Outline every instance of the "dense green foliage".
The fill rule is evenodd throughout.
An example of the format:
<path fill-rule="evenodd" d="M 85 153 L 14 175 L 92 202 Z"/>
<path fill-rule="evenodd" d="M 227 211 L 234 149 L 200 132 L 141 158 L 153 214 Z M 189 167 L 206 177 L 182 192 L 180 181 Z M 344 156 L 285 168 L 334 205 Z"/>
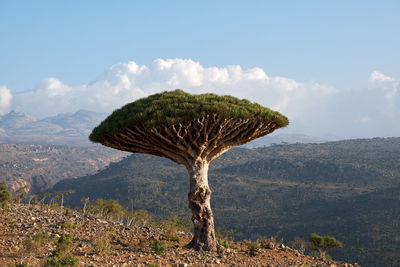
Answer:
<path fill-rule="evenodd" d="M 182 122 L 190 121 L 208 114 L 217 113 L 226 118 L 230 117 L 248 119 L 255 119 L 267 122 L 275 121 L 281 127 L 288 125 L 288 119 L 279 113 L 247 100 L 241 100 L 232 96 L 220 96 L 213 94 L 208 94 L 192 95 L 180 90 L 174 90 L 152 95 L 138 100 L 126 105 L 115 111 L 97 127 L 93 131 L 89 138 L 94 142 L 101 142 L 105 133 L 117 133 L 126 127 L 141 124 L 147 127 L 152 127 L 162 125 L 173 125 Z"/>
<path fill-rule="evenodd" d="M 217 228 L 234 229 L 243 234 L 242 238 L 255 240 L 262 236 L 272 236 L 277 233 L 287 242 L 297 236 L 306 239 L 315 232 L 325 235 L 331 235 L 343 242 L 343 248 L 328 253 L 335 259 L 359 263 L 363 266 L 373 266 L 400 265 L 400 177 L 400 138 L 379 138 L 363 140 L 353 140 L 319 144 L 279 145 L 251 150 L 238 148 L 233 149 L 214 161 L 210 166 L 209 179 L 213 193 L 212 204 Z M 190 218 L 190 211 L 187 207 L 187 193 L 189 186 L 186 169 L 166 159 L 140 154 L 133 154 L 120 162 L 111 164 L 108 168 L 95 175 L 63 181 L 56 185 L 55 192 L 73 188 L 77 192 L 69 196 L 67 205 L 80 206 L 80 199 L 88 197 L 95 199 L 99 197 L 107 199 L 116 199 L 126 207 L 132 199 L 136 208 L 147 210 L 158 220 L 175 214 L 182 218 Z"/>
<path fill-rule="evenodd" d="M 340 247 L 343 247 L 342 243 L 335 238 L 330 236 L 321 236 L 317 234 L 313 233 L 310 236 L 310 240 L 311 248 L 314 250 L 319 251 L 321 256 L 325 256 L 327 250 L 329 250 Z"/>

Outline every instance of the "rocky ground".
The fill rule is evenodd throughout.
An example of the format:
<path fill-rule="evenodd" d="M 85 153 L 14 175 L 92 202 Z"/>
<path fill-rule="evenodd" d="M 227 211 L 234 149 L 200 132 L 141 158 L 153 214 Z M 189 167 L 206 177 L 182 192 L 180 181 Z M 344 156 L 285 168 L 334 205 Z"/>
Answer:
<path fill-rule="evenodd" d="M 79 266 L 235 266 L 358 266 L 358 264 L 341 263 L 329 260 L 323 260 L 304 255 L 282 244 L 269 248 L 251 249 L 247 243 L 243 242 L 232 243 L 223 253 L 216 253 L 200 252 L 185 248 L 191 237 L 191 233 L 180 231 L 176 233 L 175 238 L 169 238 L 164 229 L 156 227 L 144 226 L 133 226 L 129 227 L 91 215 L 85 215 L 80 212 L 60 208 L 54 209 L 44 206 L 37 205 L 11 204 L 8 208 L 6 214 L 0 214 L 0 266 L 11 265 L 22 262 L 31 266 L 39 266 L 55 253 L 56 241 L 65 234 L 73 234 L 73 243 L 70 253 L 79 259 Z"/>

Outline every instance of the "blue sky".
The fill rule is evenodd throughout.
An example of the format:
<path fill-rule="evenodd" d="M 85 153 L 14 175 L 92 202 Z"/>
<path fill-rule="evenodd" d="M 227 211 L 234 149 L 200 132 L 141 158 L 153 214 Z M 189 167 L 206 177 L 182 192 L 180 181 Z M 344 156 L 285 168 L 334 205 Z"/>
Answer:
<path fill-rule="evenodd" d="M 238 65 L 244 70 L 260 67 L 268 77 L 284 77 L 306 86 L 323 85 L 333 89 L 335 96 L 324 98 L 326 102 L 341 103 L 341 96 L 345 103 L 350 98 L 355 101 L 363 90 L 380 87 L 383 94 L 393 90 L 391 117 L 400 113 L 398 91 L 400 75 L 400 1 L 91 1 L 13 1 L 1 0 L 0 5 L 0 85 L 5 93 L 7 89 L 13 96 L 6 107 L 7 97 L 3 99 L 3 113 L 13 108 L 25 109 L 31 113 L 35 103 L 21 100 L 23 92 L 41 90 L 43 86 L 49 86 L 48 78 L 53 78 L 69 88 L 80 88 L 94 83 L 114 65 L 133 61 L 139 66 L 146 66 L 151 69 L 157 59 L 183 59 L 199 63 L 203 69 L 215 67 L 224 69 L 232 65 Z M 399 128 L 388 128 L 381 132 L 373 132 L 369 135 L 400 136 Z M 353 129 L 351 133 L 339 132 L 334 134 L 346 137 L 369 136 Z M 376 118 L 390 123 L 389 111 L 378 111 L 386 118 Z M 360 120 L 371 121 L 372 115 L 360 112 Z M 297 130 L 308 132 L 304 119 Z M 382 74 L 378 80 L 370 80 L 373 72 Z M 334 113 L 334 107 L 330 107 L 325 115 Z M 188 83 L 189 91 L 196 86 Z M 151 93 L 140 87 L 144 94 Z M 350 102 L 347 112 L 352 113 Z M 311 104 L 303 99 L 303 105 Z M 306 116 L 311 114 L 298 111 Z M 382 108 L 389 105 L 384 103 Z M 40 115 L 50 111 L 44 111 Z"/>

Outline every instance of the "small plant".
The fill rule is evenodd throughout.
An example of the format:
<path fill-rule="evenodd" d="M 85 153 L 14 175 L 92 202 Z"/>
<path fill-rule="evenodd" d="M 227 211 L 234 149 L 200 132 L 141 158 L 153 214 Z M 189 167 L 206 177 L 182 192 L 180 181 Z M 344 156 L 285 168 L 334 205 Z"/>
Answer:
<path fill-rule="evenodd" d="M 74 229 L 79 228 L 79 225 L 75 224 L 72 220 L 67 220 L 59 224 L 62 229 Z"/>
<path fill-rule="evenodd" d="M 82 198 L 81 201 L 82 205 L 83 203 L 82 212 L 85 214 L 87 214 L 89 203 L 89 197 L 85 198 Z"/>
<path fill-rule="evenodd" d="M 215 233 L 219 244 L 224 247 L 227 248 L 234 248 L 233 245 L 235 237 L 242 235 L 242 233 L 238 232 L 237 231 L 233 229 L 227 230 L 222 231 L 220 228 L 217 228 Z"/>
<path fill-rule="evenodd" d="M 321 236 L 317 234 L 313 233 L 310 236 L 310 248 L 315 251 L 319 252 L 320 257 L 325 258 L 327 257 L 326 251 L 332 249 L 340 247 L 340 248 L 343 247 L 342 243 L 334 238 L 335 237 L 327 236 Z"/>
<path fill-rule="evenodd" d="M 101 198 L 97 198 L 91 208 L 91 212 L 95 214 L 99 214 L 107 219 L 112 219 L 122 214 L 122 207 L 117 200 L 106 200 Z"/>
<path fill-rule="evenodd" d="M 148 224 L 152 221 L 152 217 L 151 216 L 146 210 L 138 209 L 133 211 L 133 215 L 135 219 L 135 220 L 134 224 L 136 225 L 143 226 Z"/>
<path fill-rule="evenodd" d="M 292 241 L 289 241 L 288 245 L 292 247 L 294 249 L 296 249 L 299 253 L 304 254 L 305 250 L 307 246 L 307 242 L 305 240 L 298 236 L 297 237 L 296 235 Z"/>
<path fill-rule="evenodd" d="M 79 265 L 79 259 L 69 254 L 63 257 L 59 258 L 51 257 L 47 258 L 43 266 L 46 267 L 78 267 Z"/>
<path fill-rule="evenodd" d="M 10 263 L 6 266 L 9 267 L 30 267 L 32 266 L 26 263 L 16 263 L 10 264 Z"/>
<path fill-rule="evenodd" d="M 187 231 L 187 224 L 183 221 L 179 220 L 178 216 L 174 216 L 166 219 L 160 224 L 161 228 L 163 228 L 165 232 L 163 236 L 163 238 L 169 241 L 175 242 L 179 242 L 179 238 L 177 234 L 178 231 Z"/>
<path fill-rule="evenodd" d="M 10 225 L 13 226 L 17 223 L 16 222 L 13 218 L 7 216 L 6 218 L 5 216 L 5 222 Z"/>
<path fill-rule="evenodd" d="M 106 234 L 94 240 L 92 244 L 94 248 L 95 253 L 99 255 L 106 255 L 110 253 L 111 251 L 111 240 L 110 235 L 111 234 L 107 233 Z"/>
<path fill-rule="evenodd" d="M 72 210 L 69 208 L 65 208 L 65 212 L 64 215 L 68 217 L 71 217 L 73 214 Z"/>
<path fill-rule="evenodd" d="M 68 254 L 74 249 L 75 245 L 74 241 L 73 243 L 73 238 L 72 234 L 65 234 L 67 235 L 63 235 L 57 240 L 56 245 L 56 249 L 54 253 L 55 256 L 60 257 L 61 257 Z"/>
<path fill-rule="evenodd" d="M 48 203 L 48 208 L 52 210 L 56 210 L 60 209 L 60 207 L 58 203 L 57 202 L 53 202 L 49 204 Z"/>
<path fill-rule="evenodd" d="M 9 201 L 12 199 L 11 196 L 11 194 L 6 184 L 2 182 L 0 182 L 0 207 L 3 214 L 6 213 L 6 210 L 8 206 Z"/>
<path fill-rule="evenodd" d="M 158 239 L 154 240 L 151 246 L 151 247 L 154 251 L 155 253 L 160 254 L 164 254 L 166 250 L 167 246 L 165 241 L 163 240 L 156 240 Z"/>
<path fill-rule="evenodd" d="M 38 233 L 33 236 L 32 239 L 27 239 L 23 241 L 23 245 L 20 251 L 21 255 L 20 259 L 20 263 L 23 264 L 24 258 L 28 258 L 29 259 L 32 253 L 38 253 L 44 246 L 49 240 L 49 238 L 48 234 L 44 233 Z"/>
<path fill-rule="evenodd" d="M 257 241 L 259 242 L 261 247 L 264 248 L 273 249 L 277 247 L 284 242 L 282 238 L 278 240 L 279 232 L 275 234 L 275 235 L 268 238 L 266 237 L 262 237 Z"/>
<path fill-rule="evenodd" d="M 28 188 L 28 186 L 26 185 L 21 187 L 16 191 L 16 195 L 14 199 L 14 200 L 16 203 L 20 203 L 23 200 L 27 198 L 26 193 L 25 195 L 25 190 L 29 189 Z"/>
<path fill-rule="evenodd" d="M 256 256 L 260 249 L 260 247 L 258 243 L 257 242 L 247 241 L 246 240 L 246 244 L 248 251 L 249 255 L 252 256 Z"/>
<path fill-rule="evenodd" d="M 68 267 L 66 266 L 73 267 L 78 267 L 79 265 L 79 259 L 71 254 L 72 250 L 75 248 L 75 244 L 73 241 L 73 236 L 70 234 L 65 234 L 67 235 L 62 235 L 56 242 L 56 248 L 52 255 L 46 259 L 43 265 L 43 266 L 48 267 Z"/>

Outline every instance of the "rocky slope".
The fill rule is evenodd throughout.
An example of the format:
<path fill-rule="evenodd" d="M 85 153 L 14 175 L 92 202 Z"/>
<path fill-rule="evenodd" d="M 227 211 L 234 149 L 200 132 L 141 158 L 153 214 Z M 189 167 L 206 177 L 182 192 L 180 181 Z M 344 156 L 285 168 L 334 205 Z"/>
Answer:
<path fill-rule="evenodd" d="M 7 210 L 7 214 L 0 217 L 0 266 L 22 262 L 35 266 L 39 266 L 51 255 L 55 248 L 54 241 L 66 234 L 73 234 L 73 244 L 71 252 L 74 256 L 79 258 L 79 266 L 358 266 L 358 264 L 351 264 L 335 262 L 331 260 L 323 260 L 303 255 L 297 251 L 282 244 L 270 249 L 262 248 L 251 256 L 245 243 L 232 243 L 232 248 L 226 249 L 220 253 L 199 252 L 183 247 L 190 241 L 191 233 L 178 231 L 179 240 L 165 242 L 165 251 L 158 250 L 152 245 L 155 240 L 163 240 L 165 235 L 165 229 L 147 225 L 126 227 L 120 223 L 113 222 L 91 215 L 85 215 L 80 212 L 57 208 L 53 210 L 47 206 L 15 204 L 11 204 Z M 39 234 L 42 238 L 41 246 L 36 248 L 33 252 L 27 249 L 27 244 L 33 244 L 26 241 L 35 239 Z M 106 250 L 104 245 L 109 245 Z M 104 239 L 107 235 L 110 239 Z"/>

